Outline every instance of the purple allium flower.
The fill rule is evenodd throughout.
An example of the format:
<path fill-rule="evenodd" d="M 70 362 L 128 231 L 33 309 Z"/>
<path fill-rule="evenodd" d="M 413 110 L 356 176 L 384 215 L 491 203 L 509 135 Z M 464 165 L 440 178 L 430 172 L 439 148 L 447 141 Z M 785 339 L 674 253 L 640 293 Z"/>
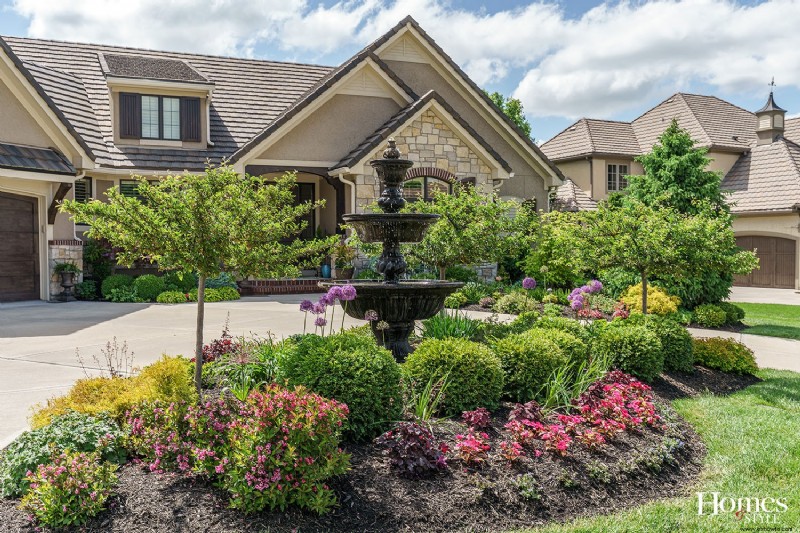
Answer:
<path fill-rule="evenodd" d="M 325 304 L 319 302 L 312 305 L 311 313 L 315 314 L 321 314 L 325 313 Z"/>
<path fill-rule="evenodd" d="M 335 285 L 330 288 L 327 294 L 328 299 L 333 303 L 337 300 L 341 300 L 342 296 L 342 286 Z"/>
<path fill-rule="evenodd" d="M 584 298 L 581 296 L 576 296 L 571 302 L 571 308 L 576 311 L 582 309 L 584 306 Z"/>
<path fill-rule="evenodd" d="M 525 289 L 530 290 L 535 288 L 537 284 L 536 280 L 535 279 L 530 277 L 527 277 L 523 279 L 522 283 L 522 287 Z"/>
<path fill-rule="evenodd" d="M 379 318 L 377 311 L 373 310 L 367 310 L 364 316 L 364 320 L 370 321 L 370 322 L 378 320 Z"/>
<path fill-rule="evenodd" d="M 325 318 L 321 317 L 317 317 L 315 321 L 315 326 L 319 327 L 323 327 L 327 324 L 327 320 Z"/>
<path fill-rule="evenodd" d="M 303 300 L 300 304 L 300 311 L 303 312 L 307 312 L 312 310 L 314 304 L 309 300 Z"/>
<path fill-rule="evenodd" d="M 326 293 L 319 298 L 319 303 L 325 306 L 332 305 L 336 302 L 335 301 L 328 293 Z"/>
<path fill-rule="evenodd" d="M 341 300 L 346 301 L 350 301 L 355 300 L 356 296 L 356 290 L 354 286 L 349 284 L 342 286 L 341 292 Z"/>
<path fill-rule="evenodd" d="M 595 279 L 596 280 L 591 280 L 587 285 L 590 289 L 591 294 L 592 293 L 598 293 L 602 290 L 603 286 L 601 282 L 600 281 Z"/>

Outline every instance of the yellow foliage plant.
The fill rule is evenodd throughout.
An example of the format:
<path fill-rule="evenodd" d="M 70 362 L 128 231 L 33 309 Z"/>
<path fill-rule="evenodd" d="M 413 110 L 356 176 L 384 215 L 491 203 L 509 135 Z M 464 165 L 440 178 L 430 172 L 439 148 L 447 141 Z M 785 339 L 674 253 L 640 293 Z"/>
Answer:
<path fill-rule="evenodd" d="M 663 289 L 648 284 L 647 299 L 647 309 L 648 313 L 659 315 L 667 315 L 676 312 L 681 302 L 679 297 L 668 295 Z M 631 286 L 622 294 L 620 301 L 625 304 L 630 311 L 640 313 L 642 312 L 642 283 Z"/>

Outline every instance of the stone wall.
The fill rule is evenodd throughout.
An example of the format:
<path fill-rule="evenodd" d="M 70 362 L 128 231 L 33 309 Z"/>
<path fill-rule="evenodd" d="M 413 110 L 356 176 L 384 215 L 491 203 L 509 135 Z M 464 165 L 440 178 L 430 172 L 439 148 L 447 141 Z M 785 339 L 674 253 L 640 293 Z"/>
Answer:
<path fill-rule="evenodd" d="M 449 128 L 433 110 L 429 109 L 394 137 L 402 156 L 414 161 L 416 167 L 433 167 L 447 171 L 459 179 L 474 177 L 476 187 L 488 194 L 493 190 L 492 171 L 488 163 L 466 145 L 453 130 Z M 356 176 L 357 212 L 364 212 L 364 207 L 374 202 L 380 194 L 377 177 L 373 170 L 372 174 Z M 376 159 L 381 157 L 386 144 L 382 144 L 369 159 Z"/>
<path fill-rule="evenodd" d="M 48 271 L 50 274 L 50 300 L 55 299 L 63 290 L 60 284 L 61 281 L 60 276 L 53 273 L 56 263 L 64 263 L 68 262 L 73 263 L 83 270 L 83 242 L 79 240 L 50 240 L 48 243 Z M 76 277 L 76 283 L 82 280 L 82 273 Z"/>

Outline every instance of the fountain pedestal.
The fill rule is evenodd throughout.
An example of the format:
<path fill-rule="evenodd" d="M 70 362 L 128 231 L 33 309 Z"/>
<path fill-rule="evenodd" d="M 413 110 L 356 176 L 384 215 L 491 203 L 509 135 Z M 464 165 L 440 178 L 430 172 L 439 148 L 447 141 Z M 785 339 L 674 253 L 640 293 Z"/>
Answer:
<path fill-rule="evenodd" d="M 430 214 L 400 213 L 406 202 L 402 195 L 402 186 L 406 173 L 413 165 L 412 161 L 400 158 L 394 139 L 389 139 L 389 145 L 383 154 L 384 158 L 369 162 L 376 170 L 382 189 L 378 204 L 383 213 L 348 214 L 343 216 L 343 220 L 353 227 L 363 242 L 382 242 L 383 248 L 376 269 L 384 277 L 383 281 L 352 281 L 358 296 L 346 306 L 347 315 L 363 320 L 367 311 L 375 311 L 379 319 L 371 321 L 371 327 L 377 342 L 391 351 L 398 362 L 402 362 L 413 349 L 407 340 L 414 329 L 416 320 L 422 320 L 434 316 L 444 308 L 444 298 L 464 285 L 459 282 L 415 280 L 405 281 L 401 279 L 407 267 L 400 248 L 401 243 L 413 243 L 421 241 L 427 229 L 439 219 L 440 215 Z M 344 283 L 320 282 L 320 286 L 327 288 Z"/>

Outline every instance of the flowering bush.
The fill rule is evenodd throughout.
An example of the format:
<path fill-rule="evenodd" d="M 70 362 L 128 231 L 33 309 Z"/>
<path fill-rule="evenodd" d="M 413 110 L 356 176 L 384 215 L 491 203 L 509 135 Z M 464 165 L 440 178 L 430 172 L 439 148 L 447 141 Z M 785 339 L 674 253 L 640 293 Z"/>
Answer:
<path fill-rule="evenodd" d="M 601 292 L 603 287 L 601 282 L 597 280 L 593 280 L 586 284 L 572 290 L 567 299 L 572 309 L 576 311 L 590 309 L 589 302 L 589 296 Z"/>
<path fill-rule="evenodd" d="M 299 310 L 304 313 L 304 328 L 303 332 L 305 335 L 308 322 L 308 314 L 309 312 L 317 316 L 314 320 L 315 332 L 325 337 L 325 328 L 330 322 L 330 327 L 328 331 L 329 335 L 333 333 L 334 319 L 337 304 L 337 300 L 343 302 L 344 309 L 342 315 L 340 333 L 344 331 L 344 320 L 349 302 L 355 300 L 357 293 L 356 288 L 350 284 L 334 285 L 323 295 L 319 298 L 318 302 L 314 303 L 309 300 L 302 301 Z M 330 319 L 328 316 L 328 309 L 330 306 Z"/>
<path fill-rule="evenodd" d="M 41 465 L 33 472 L 28 473 L 27 479 L 30 484 L 30 490 L 21 503 L 21 508 L 29 513 L 40 524 L 56 528 L 82 524 L 102 510 L 118 478 L 114 473 L 116 466 L 106 462 L 101 462 L 99 453 L 82 453 L 63 452 L 53 456 L 51 464 Z"/>
<path fill-rule="evenodd" d="M 347 470 L 348 457 L 338 446 L 341 429 L 348 412 L 346 405 L 308 392 L 301 387 L 291 390 L 272 385 L 263 392 L 253 391 L 244 402 L 225 398 L 199 405 L 171 404 L 140 405 L 128 415 L 131 446 L 151 470 L 195 471 L 207 475 L 230 494 L 232 507 L 248 512 L 287 507 L 293 505 L 320 513 L 329 510 L 336 502 L 335 495 L 324 481 Z"/>
<path fill-rule="evenodd" d="M 472 411 L 466 411 L 462 413 L 462 419 L 470 428 L 477 429 L 482 429 L 487 428 L 490 424 L 490 412 L 485 408 L 481 407 Z"/>
<path fill-rule="evenodd" d="M 486 461 L 488 457 L 488 452 L 491 448 L 488 442 L 488 434 L 484 432 L 475 433 L 471 429 L 466 435 L 462 434 L 455 435 L 456 440 L 455 447 L 462 461 L 468 465 L 478 465 Z"/>
<path fill-rule="evenodd" d="M 515 462 L 526 456 L 524 449 L 521 443 L 517 441 L 501 441 L 499 445 L 500 450 L 499 454 L 501 458 L 511 463 Z"/>
<path fill-rule="evenodd" d="M 376 443 L 387 448 L 391 466 L 398 471 L 400 476 L 412 478 L 419 478 L 447 468 L 445 453 L 449 450 L 444 443 L 437 445 L 435 438 L 431 431 L 416 423 L 408 422 L 401 422 L 393 429 L 385 433 L 376 439 Z"/>
<path fill-rule="evenodd" d="M 202 352 L 203 354 L 203 362 L 207 363 L 215 361 L 219 359 L 223 356 L 241 349 L 241 344 L 233 339 L 229 332 L 227 325 L 226 325 L 220 338 L 213 340 L 209 343 L 203 346 Z M 194 362 L 196 358 L 192 358 L 191 361 Z"/>

